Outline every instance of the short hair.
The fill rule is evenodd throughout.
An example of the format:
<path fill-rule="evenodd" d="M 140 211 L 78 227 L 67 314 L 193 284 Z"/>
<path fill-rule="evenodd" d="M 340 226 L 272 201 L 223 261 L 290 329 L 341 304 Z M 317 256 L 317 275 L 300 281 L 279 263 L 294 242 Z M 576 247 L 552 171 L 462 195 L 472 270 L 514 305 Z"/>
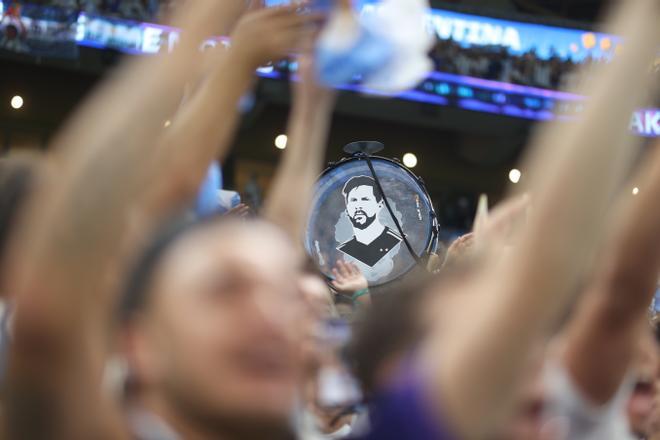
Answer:
<path fill-rule="evenodd" d="M 360 186 L 369 186 L 373 188 L 373 193 L 378 203 L 383 200 L 383 195 L 373 178 L 368 176 L 361 175 L 359 176 L 355 176 L 349 179 L 345 184 L 342 190 L 342 193 L 345 199 L 347 199 L 350 192 L 354 189 Z"/>
<path fill-rule="evenodd" d="M 426 275 L 409 279 L 384 291 L 381 299 L 368 310 L 354 328 L 353 337 L 345 348 L 343 353 L 354 376 L 361 385 L 367 399 L 378 393 L 378 374 L 391 358 L 400 354 L 413 352 L 415 348 L 423 337 L 424 330 L 417 313 L 420 304 L 433 294 L 433 290 L 429 288 L 437 276 Z"/>

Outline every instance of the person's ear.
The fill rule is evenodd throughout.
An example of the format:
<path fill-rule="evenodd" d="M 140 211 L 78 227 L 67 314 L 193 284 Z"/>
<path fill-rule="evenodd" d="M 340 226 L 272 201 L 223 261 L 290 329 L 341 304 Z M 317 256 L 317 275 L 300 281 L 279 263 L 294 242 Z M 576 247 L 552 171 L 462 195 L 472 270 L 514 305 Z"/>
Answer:
<path fill-rule="evenodd" d="M 144 326 L 145 324 L 136 318 L 130 323 L 125 325 L 121 337 L 122 350 L 128 366 L 135 380 L 144 384 L 150 384 L 158 379 L 160 371 L 158 359 L 158 355 L 154 351 L 151 344 L 148 340 L 147 330 Z"/>

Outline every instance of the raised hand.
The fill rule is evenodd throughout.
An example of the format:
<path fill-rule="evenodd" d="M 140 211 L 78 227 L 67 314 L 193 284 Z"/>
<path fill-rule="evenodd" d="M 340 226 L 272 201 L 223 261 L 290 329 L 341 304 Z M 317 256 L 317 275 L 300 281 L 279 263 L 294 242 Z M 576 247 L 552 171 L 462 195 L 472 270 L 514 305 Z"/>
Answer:
<path fill-rule="evenodd" d="M 485 211 L 485 215 L 478 215 L 475 220 L 474 237 L 479 251 L 488 250 L 509 244 L 515 237 L 515 233 L 524 225 L 530 206 L 529 196 L 523 193 L 522 195 L 511 197 L 496 206 L 491 212 Z"/>
<path fill-rule="evenodd" d="M 241 54 L 242 58 L 253 68 L 285 57 L 303 44 L 306 36 L 315 33 L 318 24 L 324 16 L 317 14 L 304 14 L 298 13 L 299 5 L 291 5 L 282 7 L 264 8 L 260 6 L 252 7 L 239 21 L 231 36 L 232 42 L 232 49 Z"/>
<path fill-rule="evenodd" d="M 310 202 L 313 195 L 314 182 L 321 170 L 334 102 L 334 93 L 320 86 L 316 79 L 314 66 L 309 55 L 303 55 L 299 61 L 299 71 L 300 81 L 294 86 L 292 107 L 288 130 L 289 142 L 283 158 L 283 162 L 278 171 L 270 195 L 266 201 L 264 212 L 265 217 L 285 230 L 292 239 L 297 241 L 304 230 Z M 290 197 L 292 192 L 296 192 L 297 198 Z"/>
<path fill-rule="evenodd" d="M 612 222 L 611 203 L 627 172 L 634 156 L 636 141 L 629 133 L 630 114 L 648 98 L 653 82 L 648 73 L 649 62 L 655 57 L 660 36 L 658 21 L 659 13 L 657 0 L 627 0 L 621 4 L 609 30 L 625 39 L 627 48 L 610 63 L 597 66 L 579 93 L 591 98 L 575 124 L 550 123 L 539 130 L 531 149 L 532 159 L 525 168 L 530 170 L 527 191 L 534 196 L 534 208 L 518 235 L 516 244 L 504 258 L 500 254 L 489 253 L 480 274 L 461 287 L 467 292 L 482 292 L 479 310 L 472 314 L 468 325 L 457 324 L 450 337 L 438 327 L 437 338 L 428 344 L 429 371 L 436 371 L 434 388 L 441 394 L 443 415 L 451 419 L 454 430 L 464 438 L 487 438 L 515 403 L 516 386 L 527 365 L 530 354 L 567 309 L 595 254 L 601 250 L 606 229 Z M 634 90 L 618 87 L 623 78 L 636 84 Z"/>
<path fill-rule="evenodd" d="M 368 282 L 360 270 L 355 264 L 338 260 L 335 267 L 331 270 L 335 278 L 332 283 L 332 285 L 337 291 L 345 293 L 352 293 L 369 288 L 368 287 Z"/>
<path fill-rule="evenodd" d="M 476 237 L 475 233 L 468 233 L 454 240 L 447 251 L 446 259 L 444 264 L 447 266 L 451 266 L 469 260 L 474 253 Z"/>
<path fill-rule="evenodd" d="M 311 55 L 304 55 L 298 58 L 298 72 L 300 81 L 295 84 L 294 89 L 294 98 L 295 102 L 305 106 L 306 109 L 326 108 L 334 104 L 335 91 L 318 83 L 316 76 L 316 69 Z"/>
<path fill-rule="evenodd" d="M 234 217 L 243 218 L 247 217 L 250 211 L 250 209 L 248 205 L 241 203 L 240 204 L 226 212 L 225 216 L 230 216 Z"/>

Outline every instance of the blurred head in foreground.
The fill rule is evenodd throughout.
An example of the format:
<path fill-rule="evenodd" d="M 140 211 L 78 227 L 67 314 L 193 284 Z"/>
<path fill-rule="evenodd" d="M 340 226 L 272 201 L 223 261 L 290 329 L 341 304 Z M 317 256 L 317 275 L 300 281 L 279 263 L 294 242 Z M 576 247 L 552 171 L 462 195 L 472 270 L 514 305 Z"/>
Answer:
<path fill-rule="evenodd" d="M 444 334 L 449 324 L 456 318 L 450 315 L 458 315 L 464 322 L 469 314 L 468 305 L 472 300 L 457 289 L 476 269 L 466 262 L 442 270 L 436 275 L 420 274 L 387 292 L 365 315 L 355 330 L 354 337 L 347 349 L 347 355 L 350 360 L 354 374 L 361 384 L 366 397 L 372 397 L 384 389 L 395 380 L 402 367 L 415 355 L 420 347 L 430 335 Z M 432 311 L 447 311 L 439 314 Z"/>
<path fill-rule="evenodd" d="M 22 154 L 0 158 L 0 257 L 4 254 L 10 243 L 11 232 L 16 225 L 17 220 L 26 204 L 26 202 L 35 184 L 39 163 L 39 156 L 31 154 Z"/>
<path fill-rule="evenodd" d="M 278 229 L 261 222 L 211 219 L 175 229 L 164 235 L 147 251 L 134 275 L 122 308 L 124 321 L 126 355 L 136 387 L 136 403 L 165 420 L 173 428 L 183 434 L 189 431 L 228 435 L 240 438 L 257 438 L 268 432 L 269 438 L 279 438 L 278 433 L 287 431 L 290 413 L 295 401 L 301 366 L 299 345 L 302 331 L 301 316 L 305 308 L 298 284 L 297 258 L 292 245 Z"/>
<path fill-rule="evenodd" d="M 304 332 L 304 340 L 301 346 L 303 359 L 307 375 L 314 375 L 324 361 L 325 347 L 322 341 L 322 332 L 324 323 L 339 316 L 329 289 L 323 279 L 313 267 L 312 263 L 308 263 L 304 271 L 299 278 L 298 285 L 302 293 L 305 305 L 305 314 L 303 318 Z"/>

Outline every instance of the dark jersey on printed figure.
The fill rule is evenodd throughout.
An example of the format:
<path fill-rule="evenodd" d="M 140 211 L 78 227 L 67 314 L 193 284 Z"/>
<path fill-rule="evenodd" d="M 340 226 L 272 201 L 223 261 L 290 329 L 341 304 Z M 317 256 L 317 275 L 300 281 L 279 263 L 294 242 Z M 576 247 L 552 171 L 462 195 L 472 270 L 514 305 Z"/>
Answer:
<path fill-rule="evenodd" d="M 369 266 L 372 267 L 377 263 L 397 245 L 402 241 L 402 238 L 387 227 L 382 232 L 374 241 L 367 245 L 360 242 L 354 237 L 350 240 L 340 245 L 337 249 L 344 253 Z"/>

